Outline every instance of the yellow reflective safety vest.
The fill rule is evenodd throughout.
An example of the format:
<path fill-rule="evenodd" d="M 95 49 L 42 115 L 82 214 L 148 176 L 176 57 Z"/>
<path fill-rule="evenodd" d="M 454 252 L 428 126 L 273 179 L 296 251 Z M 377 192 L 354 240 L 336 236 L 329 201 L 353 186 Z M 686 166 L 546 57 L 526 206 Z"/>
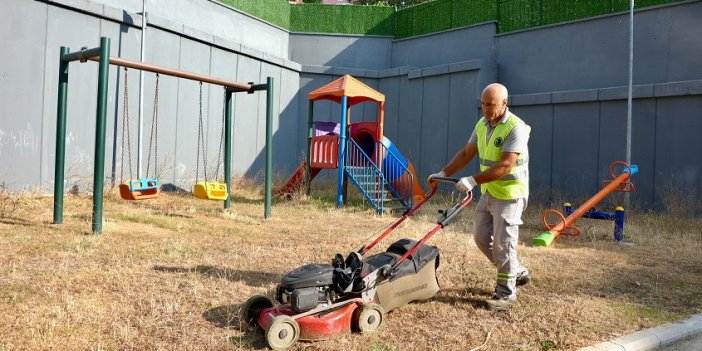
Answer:
<path fill-rule="evenodd" d="M 480 172 L 485 171 L 501 159 L 502 147 L 508 135 L 517 124 L 521 124 L 527 127 L 529 133 L 531 129 L 525 122 L 515 115 L 508 111 L 508 115 L 507 120 L 503 123 L 499 123 L 494 128 L 489 140 L 487 138 L 489 122 L 483 116 L 478 122 L 476 126 L 476 134 L 477 144 L 480 161 Z M 481 184 L 481 193 L 484 194 L 487 190 L 495 198 L 504 200 L 508 200 L 528 197 L 528 155 L 520 154 L 516 164 L 510 172 L 499 179 L 489 182 Z"/>

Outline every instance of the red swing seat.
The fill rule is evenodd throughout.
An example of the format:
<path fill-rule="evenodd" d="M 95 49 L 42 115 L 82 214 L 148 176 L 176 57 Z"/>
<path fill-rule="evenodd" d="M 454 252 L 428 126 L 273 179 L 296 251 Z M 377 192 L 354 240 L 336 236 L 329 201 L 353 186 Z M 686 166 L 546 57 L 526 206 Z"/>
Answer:
<path fill-rule="evenodd" d="M 157 179 L 153 178 L 142 178 L 135 180 L 128 180 L 119 185 L 120 195 L 124 200 L 143 200 L 157 198 L 160 192 L 160 188 Z"/>

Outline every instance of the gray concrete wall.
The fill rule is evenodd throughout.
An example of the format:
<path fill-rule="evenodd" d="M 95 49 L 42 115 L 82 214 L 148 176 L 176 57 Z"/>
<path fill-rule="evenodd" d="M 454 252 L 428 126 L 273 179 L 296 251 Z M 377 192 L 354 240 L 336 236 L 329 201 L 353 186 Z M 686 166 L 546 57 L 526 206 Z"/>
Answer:
<path fill-rule="evenodd" d="M 12 49 L 0 53 L 0 148 L 0 180 L 11 190 L 40 188 L 45 193 L 53 188 L 55 156 L 55 140 L 59 47 L 66 46 L 75 52 L 83 46 L 96 47 L 101 36 L 111 37 L 111 55 L 139 61 L 141 16 L 92 1 L 48 3 L 42 1 L 23 0 L 4 3 L 0 16 L 3 29 L 0 33 L 0 41 Z M 275 79 L 273 142 L 276 167 L 286 174 L 295 164 L 295 155 L 301 141 L 297 137 L 297 90 L 300 66 L 286 59 L 154 16 L 149 19 L 145 62 L 233 81 L 264 83 L 269 76 Z M 199 180 L 204 178 L 202 155 L 197 165 L 197 135 L 200 110 L 198 82 L 162 75 L 159 84 L 158 127 L 158 162 L 161 181 L 189 190 L 195 181 L 195 171 L 199 168 Z M 92 191 L 97 87 L 97 64 L 73 62 L 69 67 L 68 111 L 66 145 L 66 189 L 81 191 Z M 113 172 L 118 183 L 122 178 L 136 177 L 138 107 L 139 103 L 139 70 L 128 69 L 129 139 L 122 131 L 125 89 L 125 68 L 110 65 L 105 172 L 109 185 Z M 236 93 L 234 101 L 233 171 L 235 175 L 260 176 L 265 144 L 265 93 Z M 203 83 L 202 112 L 208 162 L 208 179 L 214 179 L 222 128 L 224 88 Z M 146 72 L 144 92 L 144 129 L 143 168 L 145 176 L 154 104 L 155 74 Z M 218 177 L 223 175 L 222 165 Z"/>
<path fill-rule="evenodd" d="M 391 67 L 392 37 L 367 37 L 355 35 L 332 35 L 309 33 L 290 33 L 289 56 L 291 60 L 311 66 L 327 66 L 379 70 Z"/>
<path fill-rule="evenodd" d="M 488 22 L 452 30 L 397 40 L 392 43 L 392 67 L 406 66 L 421 67 L 427 67 L 477 59 L 487 62 L 494 62 L 496 58 L 496 51 L 494 38 L 497 28 L 497 22 Z"/>
<path fill-rule="evenodd" d="M 629 45 L 629 24 L 628 13 L 578 21 L 565 25 L 551 26 L 498 35 L 495 42 L 499 70 L 498 79 L 508 85 L 513 93 L 520 94 L 621 86 L 628 84 Z M 701 55 L 702 31 L 702 4 L 697 1 L 636 11 L 634 23 L 634 84 L 645 84 L 680 81 L 702 78 L 702 66 L 697 63 Z"/>
<path fill-rule="evenodd" d="M 215 0 L 146 0 L 146 11 L 153 21 L 169 22 L 180 28 L 179 33 L 185 28 L 209 34 L 219 38 L 239 43 L 249 48 L 270 54 L 274 56 L 286 58 L 288 54 L 288 47 L 289 43 L 287 31 L 225 5 Z M 123 10 L 132 13 L 141 13 L 143 0 L 52 0 L 48 3 L 61 4 L 74 7 L 89 7 L 92 12 L 101 11 L 101 7 L 105 7 Z"/>

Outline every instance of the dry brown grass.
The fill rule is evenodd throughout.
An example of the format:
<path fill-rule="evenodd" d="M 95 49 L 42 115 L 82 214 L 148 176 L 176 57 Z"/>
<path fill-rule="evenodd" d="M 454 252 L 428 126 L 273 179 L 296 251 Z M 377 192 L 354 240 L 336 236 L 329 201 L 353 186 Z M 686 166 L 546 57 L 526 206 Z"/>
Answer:
<path fill-rule="evenodd" d="M 238 186 L 230 210 L 223 210 L 221 203 L 164 193 L 159 199 L 145 202 L 122 202 L 115 191 L 106 195 L 103 235 L 90 235 L 91 198 L 83 195 L 66 196 L 63 225 L 52 225 L 52 197 L 23 196 L 14 211 L 0 220 L 0 350 L 136 350 L 159 349 L 214 350 L 250 350 L 265 348 L 261 332 L 243 327 L 238 320 L 238 306 L 255 293 L 271 294 L 281 275 L 302 264 L 329 261 L 335 252 L 348 253 L 395 219 L 391 216 L 378 217 L 357 199 L 341 210 L 334 209 L 331 192 L 316 192 L 310 200 L 298 193 L 289 201 L 274 203 L 272 219 L 263 220 L 261 188 Z M 612 243 L 612 222 L 580 220 L 583 235 L 577 238 L 562 238 L 551 248 L 531 247 L 531 239 L 542 232 L 540 207 L 531 204 L 525 216 L 519 255 L 535 279 L 520 291 L 518 305 L 507 312 L 491 312 L 484 307 L 484 300 L 490 296 L 494 282 L 494 269 L 478 251 L 469 234 L 473 204 L 458 220 L 431 240 L 442 252 L 439 274 L 443 290 L 427 302 L 413 303 L 390 313 L 383 329 L 375 335 L 345 335 L 323 342 L 298 342 L 293 350 L 468 350 L 483 345 L 482 350 L 572 350 L 694 314 L 702 311 L 702 220 L 693 218 L 676 219 L 662 214 L 630 214 L 627 221 L 627 239 L 637 244 L 633 248 Z M 437 209 L 453 203 L 449 197 L 434 201 L 395 231 L 387 244 L 400 237 L 419 237 L 433 227 Z"/>

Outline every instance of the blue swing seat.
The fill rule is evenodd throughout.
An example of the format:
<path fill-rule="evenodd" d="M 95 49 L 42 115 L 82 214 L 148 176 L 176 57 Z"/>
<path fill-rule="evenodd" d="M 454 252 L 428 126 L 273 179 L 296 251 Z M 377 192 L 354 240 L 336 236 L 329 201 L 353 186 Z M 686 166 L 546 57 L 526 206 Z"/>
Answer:
<path fill-rule="evenodd" d="M 154 189 L 159 189 L 159 182 L 157 178 L 143 178 L 137 179 L 129 180 L 130 191 L 142 191 Z"/>

